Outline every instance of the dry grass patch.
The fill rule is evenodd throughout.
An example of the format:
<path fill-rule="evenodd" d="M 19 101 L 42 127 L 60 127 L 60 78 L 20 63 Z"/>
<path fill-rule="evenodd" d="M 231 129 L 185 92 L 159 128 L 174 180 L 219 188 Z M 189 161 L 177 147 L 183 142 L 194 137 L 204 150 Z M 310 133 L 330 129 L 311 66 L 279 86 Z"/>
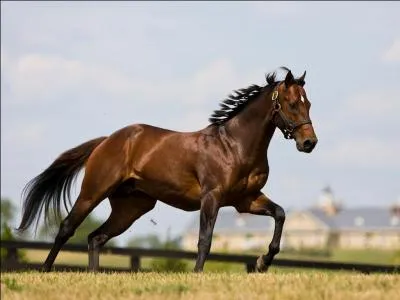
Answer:
<path fill-rule="evenodd" d="M 199 274 L 185 273 L 172 274 L 162 273 L 95 274 L 81 273 L 52 273 L 42 274 L 37 272 L 23 273 L 2 273 L 1 278 L 1 293 L 2 299 L 29 299 L 33 300 L 52 299 L 169 299 L 292 299 L 331 299 L 340 300 L 355 299 L 359 300 L 368 299 L 400 299 L 400 275 L 365 275 L 341 272 L 337 273 L 327 273 L 318 271 L 285 273 L 273 272 L 266 274 L 210 273 Z"/>

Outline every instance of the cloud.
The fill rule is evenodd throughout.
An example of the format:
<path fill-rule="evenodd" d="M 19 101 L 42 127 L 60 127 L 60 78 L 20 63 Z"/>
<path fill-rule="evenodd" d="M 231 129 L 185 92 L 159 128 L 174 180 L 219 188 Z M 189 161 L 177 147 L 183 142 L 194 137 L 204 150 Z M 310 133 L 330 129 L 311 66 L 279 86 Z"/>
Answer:
<path fill-rule="evenodd" d="M 208 119 L 212 111 L 200 108 L 192 110 L 178 118 L 172 119 L 169 124 L 167 122 L 164 126 L 173 130 L 180 130 L 185 127 L 185 131 L 195 131 L 205 127 L 209 125 Z M 217 107 L 217 105 L 214 106 Z"/>
<path fill-rule="evenodd" d="M 392 44 L 382 55 L 382 60 L 386 62 L 400 62 L 400 39 L 395 39 Z"/>
<path fill-rule="evenodd" d="M 240 72 L 230 60 L 222 58 L 213 61 L 207 65 L 202 69 L 198 70 L 193 76 L 186 81 L 180 80 L 181 87 L 185 86 L 187 97 L 187 101 L 190 103 L 201 103 L 205 101 L 211 101 L 216 103 L 221 99 L 225 98 L 233 89 L 237 89 L 253 83 L 263 83 L 264 79 L 263 75 L 265 71 L 263 70 L 256 70 L 250 73 Z"/>
<path fill-rule="evenodd" d="M 116 71 L 99 66 L 86 64 L 80 61 L 66 59 L 58 56 L 37 54 L 28 54 L 23 56 L 13 63 L 10 63 L 4 75 L 8 79 L 12 101 L 19 103 L 24 103 L 32 101 L 56 101 L 64 93 L 74 91 L 78 92 L 92 89 L 114 94 L 129 94 L 134 87 L 129 79 Z"/>
<path fill-rule="evenodd" d="M 4 76 L 9 84 L 10 96 L 6 101 L 12 101 L 20 104 L 34 101 L 35 103 L 42 102 L 62 101 L 62 95 L 67 93 L 84 94 L 94 91 L 116 101 L 125 101 L 134 95 L 138 95 L 150 102 L 173 101 L 181 103 L 199 104 L 211 100 L 218 101 L 215 97 L 222 98 L 232 90 L 251 83 L 251 79 L 257 77 L 250 74 L 241 74 L 228 59 L 217 59 L 211 62 L 203 68 L 196 71 L 186 78 L 180 78 L 166 79 L 153 82 L 134 76 L 125 74 L 119 70 L 97 64 L 90 64 L 83 61 L 68 59 L 59 56 L 38 54 L 27 54 L 12 62 L 9 62 L 4 70 Z M 257 75 L 260 80 L 263 74 L 261 70 Z"/>
<path fill-rule="evenodd" d="M 293 17 L 297 15 L 299 16 L 304 16 L 304 10 L 301 5 L 295 2 L 288 1 L 268 2 L 259 1 L 250 3 L 250 4 L 257 14 L 261 15 L 265 17 L 266 15 L 272 18 Z"/>
<path fill-rule="evenodd" d="M 43 122 L 37 121 L 39 122 L 32 122 L 21 124 L 19 124 L 12 128 L 7 128 L 7 130 L 4 130 L 2 139 L 4 143 L 8 145 L 8 149 L 12 144 L 12 147 L 28 147 L 29 149 L 34 148 L 44 141 L 45 136 L 46 132 L 46 127 Z"/>
<path fill-rule="evenodd" d="M 1 47 L 1 70 L 3 73 L 3 70 L 7 68 L 8 58 L 7 53 L 5 51 L 3 47 Z"/>
<path fill-rule="evenodd" d="M 326 164 L 333 166 L 338 166 L 343 167 L 343 165 L 360 167 L 370 169 L 379 168 L 396 169 L 400 168 L 400 162 L 397 158 L 400 151 L 400 141 L 396 140 L 392 140 L 388 141 L 373 137 L 352 137 L 354 138 L 344 140 L 320 153 L 319 158 Z"/>
<path fill-rule="evenodd" d="M 346 101 L 342 110 L 347 117 L 362 118 L 369 118 L 375 120 L 373 121 L 384 119 L 384 120 L 391 119 L 398 119 L 398 113 L 400 110 L 400 100 L 399 102 L 400 89 L 396 88 L 390 88 L 392 89 L 373 90 L 369 90 L 350 96 Z"/>
<path fill-rule="evenodd" d="M 400 101 L 398 101 L 399 89 L 395 88 L 367 90 L 354 94 L 348 97 L 337 110 L 333 111 L 331 117 L 321 122 L 321 126 L 317 127 L 317 133 L 322 130 L 320 145 L 321 149 L 318 153 L 319 160 L 325 165 L 355 168 L 374 169 L 393 169 L 400 166 L 400 163 L 395 161 L 395 158 L 400 151 L 400 142 L 392 137 L 397 134 L 396 128 L 400 127 L 400 120 L 397 115 L 400 110 Z"/>

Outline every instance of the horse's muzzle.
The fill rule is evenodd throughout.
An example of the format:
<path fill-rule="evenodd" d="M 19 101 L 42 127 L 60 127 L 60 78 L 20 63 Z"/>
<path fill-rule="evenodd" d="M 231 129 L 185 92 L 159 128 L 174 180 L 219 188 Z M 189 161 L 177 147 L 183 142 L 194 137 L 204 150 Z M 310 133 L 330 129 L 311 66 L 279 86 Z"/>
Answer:
<path fill-rule="evenodd" d="M 307 138 L 300 142 L 296 142 L 297 149 L 302 152 L 308 153 L 312 152 L 312 151 L 315 147 L 318 141 L 318 139 L 316 138 Z"/>

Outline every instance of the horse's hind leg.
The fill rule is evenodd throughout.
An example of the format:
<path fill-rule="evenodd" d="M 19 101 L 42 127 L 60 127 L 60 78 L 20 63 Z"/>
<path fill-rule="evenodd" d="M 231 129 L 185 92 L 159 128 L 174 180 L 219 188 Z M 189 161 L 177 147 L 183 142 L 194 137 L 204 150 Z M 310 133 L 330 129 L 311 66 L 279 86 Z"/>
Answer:
<path fill-rule="evenodd" d="M 74 233 L 76 229 L 93 209 L 103 200 L 107 197 L 109 192 L 120 183 L 121 174 L 117 168 L 118 164 L 115 164 L 115 169 L 108 172 L 99 172 L 99 168 L 87 169 L 84 178 L 80 194 L 67 217 L 61 222 L 59 230 L 52 248 L 43 266 L 43 271 L 49 272 L 58 254 L 62 247 Z M 99 174 L 103 175 L 99 178 Z"/>
<path fill-rule="evenodd" d="M 52 248 L 43 266 L 43 271 L 49 272 L 58 254 L 62 247 L 74 233 L 76 229 L 93 209 L 97 206 L 102 199 L 78 197 L 78 198 L 68 216 L 61 222 L 59 230 Z"/>
<path fill-rule="evenodd" d="M 100 248 L 110 239 L 121 234 L 128 229 L 133 222 L 149 211 L 154 208 L 157 200 L 154 199 L 140 192 L 135 192 L 128 194 L 119 194 L 111 195 L 109 198 L 112 210 L 110 215 L 106 222 L 88 236 L 89 254 L 89 271 L 98 272 L 99 264 L 99 256 Z"/>

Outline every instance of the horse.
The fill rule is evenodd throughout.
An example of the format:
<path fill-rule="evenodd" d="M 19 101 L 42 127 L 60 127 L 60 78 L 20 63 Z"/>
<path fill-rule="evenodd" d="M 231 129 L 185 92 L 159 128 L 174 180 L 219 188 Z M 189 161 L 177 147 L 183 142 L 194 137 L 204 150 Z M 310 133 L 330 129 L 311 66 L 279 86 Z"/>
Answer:
<path fill-rule="evenodd" d="M 105 223 L 88 235 L 88 271 L 97 272 L 99 268 L 99 251 L 108 240 L 123 233 L 139 218 L 154 208 L 157 200 L 185 211 L 200 211 L 200 220 L 197 257 L 193 272 L 202 272 L 211 247 L 213 231 L 219 209 L 228 206 L 233 207 L 240 213 L 270 216 L 275 220 L 274 233 L 266 254 L 260 256 L 255 263 L 256 272 L 267 272 L 275 255 L 279 253 L 281 236 L 285 219 L 285 210 L 260 191 L 268 180 L 269 170 L 267 151 L 276 128 L 280 129 L 286 139 L 293 139 L 299 152 L 310 153 L 318 142 L 310 117 L 310 104 L 304 88 L 306 71 L 300 78 L 295 78 L 289 68 L 281 67 L 286 73 L 284 80 L 276 81 L 276 71 L 265 74 L 266 84 L 262 86 L 253 84 L 245 88 L 234 90 L 209 117 L 210 124 L 201 130 L 190 132 L 179 132 L 144 124 L 133 124 L 120 129 L 107 136 L 95 138 L 63 153 L 45 170 L 27 183 L 23 190 L 23 214 L 18 230 L 22 232 L 29 228 L 35 220 L 37 227 L 41 212 L 45 211 L 45 221 L 49 219 L 50 212 L 60 217 L 62 202 L 69 213 L 62 221 L 51 249 L 42 267 L 42 271 L 49 272 L 60 250 L 91 211 L 106 198 L 110 200 L 111 212 Z M 70 190 L 78 174 L 83 167 L 85 171 L 79 195 L 69 212 L 68 208 L 71 204 Z"/>

